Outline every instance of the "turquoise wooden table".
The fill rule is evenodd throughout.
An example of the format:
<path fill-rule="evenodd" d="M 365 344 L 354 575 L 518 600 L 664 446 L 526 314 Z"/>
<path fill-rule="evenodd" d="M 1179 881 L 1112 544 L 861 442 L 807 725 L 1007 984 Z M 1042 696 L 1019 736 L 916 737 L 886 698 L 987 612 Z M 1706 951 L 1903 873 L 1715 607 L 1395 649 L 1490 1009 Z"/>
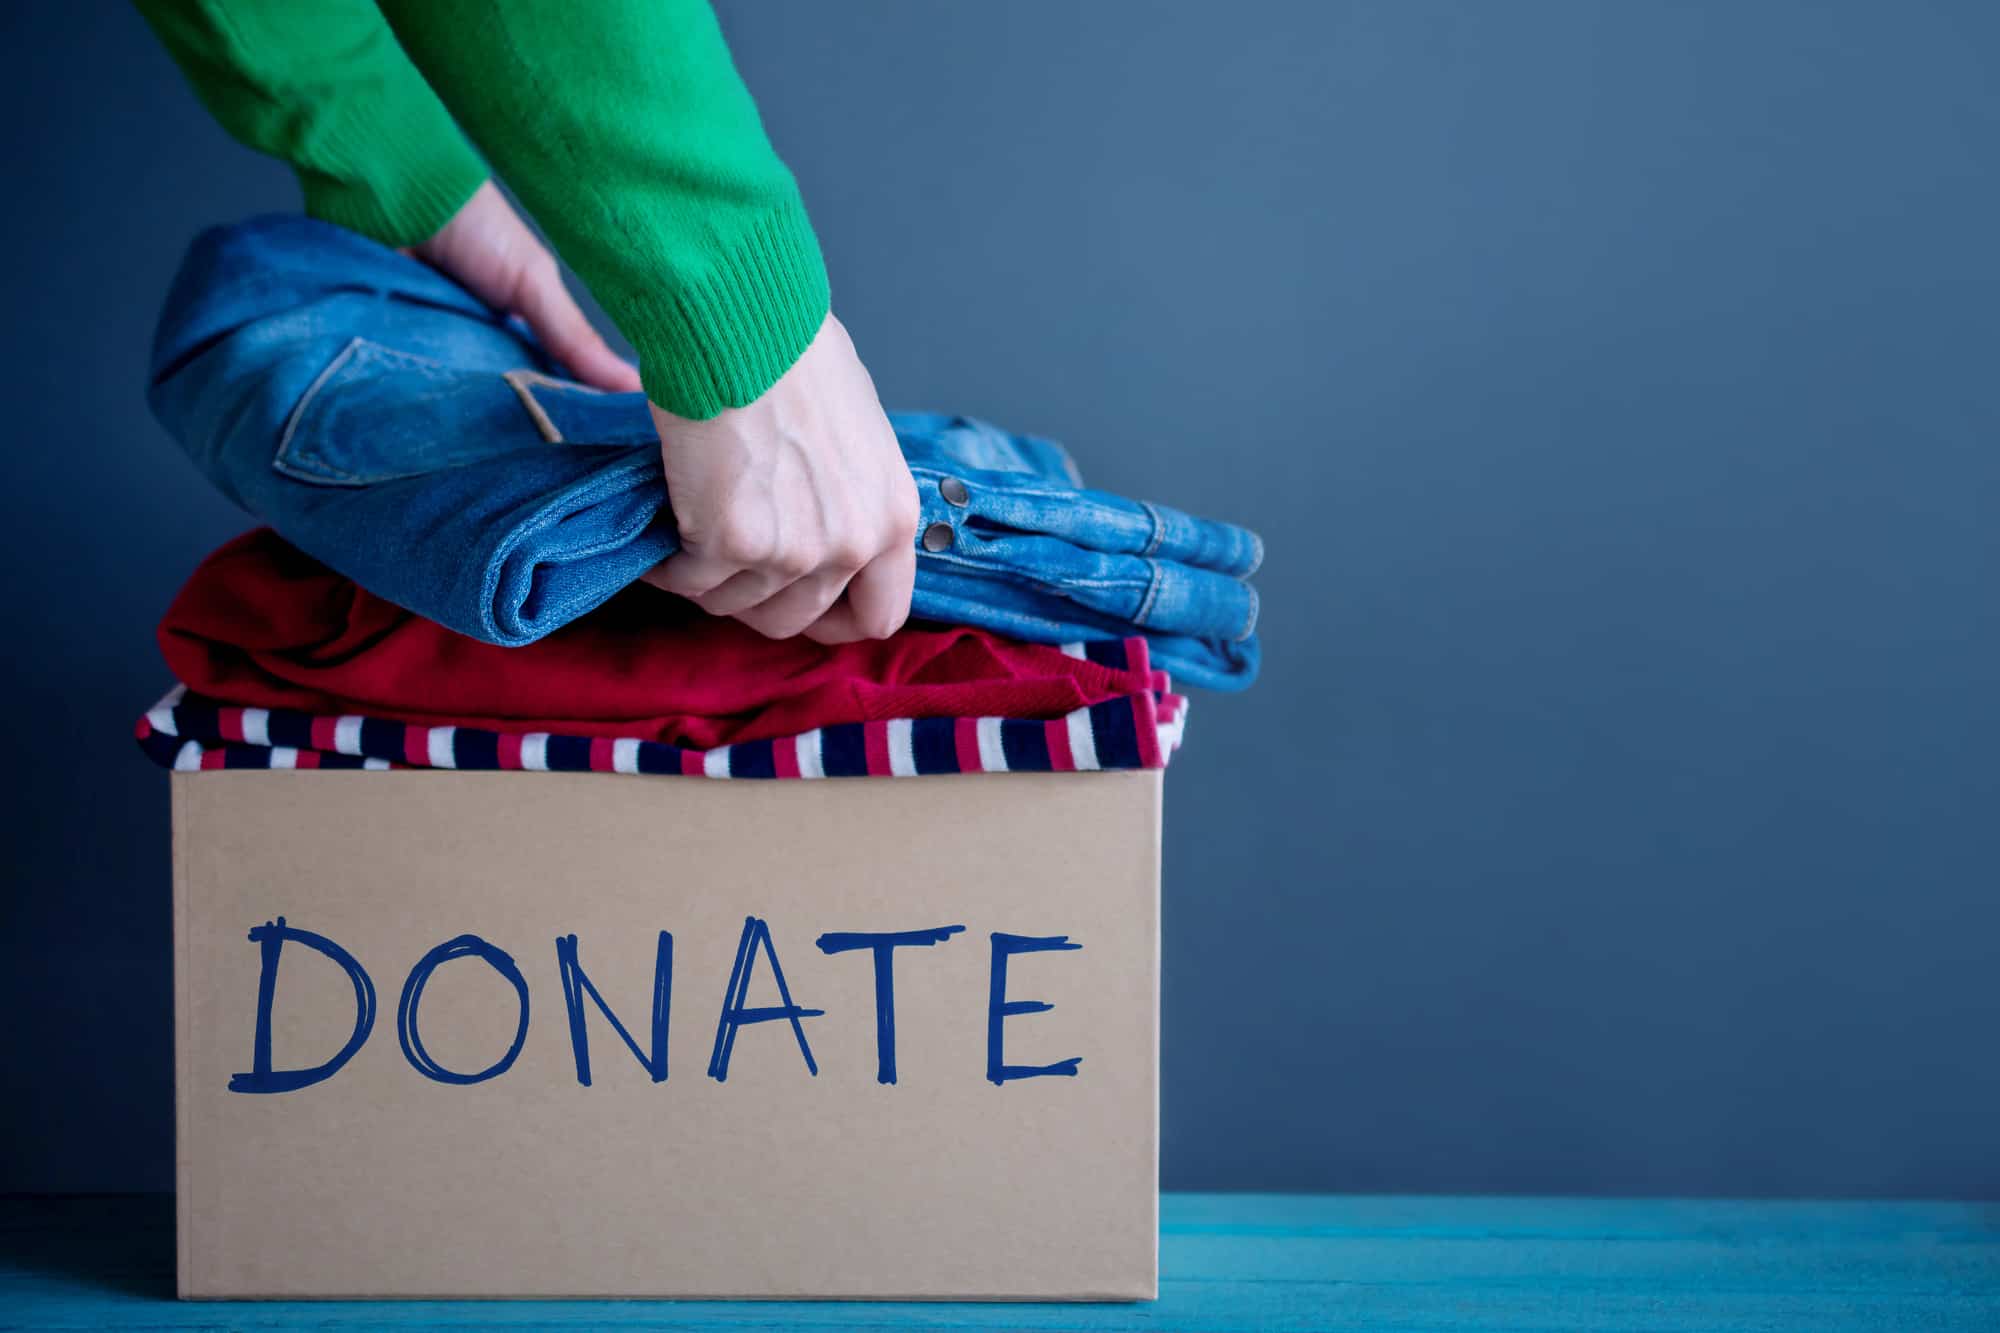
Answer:
<path fill-rule="evenodd" d="M 1505 1330 L 2000 1330 L 2000 1204 L 1898 1203 L 1771 1203 L 1554 1199 L 1179 1195 L 1163 1200 L 1161 1299 L 1137 1306 L 598 1302 L 185 1304 L 173 1300 L 173 1209 L 169 1198 L 0 1199 L 0 1327 L 50 1329 L 544 1327 L 681 1329 L 810 1328 L 1289 1330 L 1406 1329 Z"/>

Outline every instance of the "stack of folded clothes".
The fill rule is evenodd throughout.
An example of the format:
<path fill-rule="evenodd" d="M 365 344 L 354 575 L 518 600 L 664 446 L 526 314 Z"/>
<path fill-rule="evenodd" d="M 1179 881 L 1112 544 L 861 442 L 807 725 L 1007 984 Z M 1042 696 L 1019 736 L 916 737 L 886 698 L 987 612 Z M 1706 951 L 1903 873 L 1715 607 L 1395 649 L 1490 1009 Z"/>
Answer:
<path fill-rule="evenodd" d="M 1143 637 L 1053 647 L 1012 641 L 975 628 L 906 629 L 888 639 L 827 647 L 802 638 L 775 641 L 642 584 L 529 646 L 504 647 L 463 636 L 378 598 L 261 528 L 224 546 L 198 569 L 164 618 L 159 643 L 179 685 L 138 723 L 139 743 L 156 761 L 173 768 L 303 767 L 582 770 L 740 777 L 898 776 L 958 772 L 1162 767 L 1178 742 L 1186 706 L 1150 662 Z"/>
<path fill-rule="evenodd" d="M 159 639 L 179 685 L 138 723 L 144 751 L 171 768 L 415 766 L 789 777 L 1162 767 L 1179 742 L 1187 709 L 1167 677 L 1240 690 L 1257 674 L 1257 537 L 1242 529 L 1081 487 L 1075 463 L 1058 445 L 960 417 L 891 414 L 923 503 L 912 625 L 886 641 L 827 647 L 801 638 L 777 643 L 636 581 L 678 547 L 645 400 L 569 383 L 526 333 L 426 266 L 336 227 L 288 216 L 209 232 L 195 242 L 174 285 L 156 337 L 150 398 L 159 419 L 222 492 L 271 525 L 229 543 L 201 566 L 168 612 Z"/>

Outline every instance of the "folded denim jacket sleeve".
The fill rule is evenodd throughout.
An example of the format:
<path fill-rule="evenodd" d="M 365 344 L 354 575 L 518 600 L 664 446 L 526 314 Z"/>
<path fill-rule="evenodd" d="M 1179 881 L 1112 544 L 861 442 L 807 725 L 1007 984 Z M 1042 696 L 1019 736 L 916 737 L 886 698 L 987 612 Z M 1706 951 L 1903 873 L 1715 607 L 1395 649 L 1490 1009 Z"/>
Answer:
<path fill-rule="evenodd" d="M 953 575 L 954 587 L 975 587 L 982 580 L 995 585 L 979 593 L 990 604 L 1011 601 L 1015 588 L 1046 591 L 1090 612 L 1143 631 L 1245 640 L 1255 631 L 1257 596 L 1245 579 L 1262 556 L 1255 534 L 1156 505 L 1012 474 L 950 467 L 937 449 L 905 443 L 923 512 L 922 548 L 928 568 Z M 913 609 L 932 618 L 919 597 Z"/>

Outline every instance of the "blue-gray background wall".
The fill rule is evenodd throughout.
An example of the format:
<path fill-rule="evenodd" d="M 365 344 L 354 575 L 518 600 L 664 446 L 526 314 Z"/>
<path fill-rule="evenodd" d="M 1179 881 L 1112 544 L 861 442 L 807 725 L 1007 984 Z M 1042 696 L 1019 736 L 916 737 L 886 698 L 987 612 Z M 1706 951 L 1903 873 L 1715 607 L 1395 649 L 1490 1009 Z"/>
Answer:
<path fill-rule="evenodd" d="M 2000 1195 L 2000 258 L 2000 5 L 1749 0 L 1679 3 L 810 4 L 728 3 L 738 60 L 815 212 L 842 312 L 891 405 L 957 408 L 1066 439 L 1102 485 L 1257 525 L 1267 537 L 1265 679 L 1245 697 L 1201 695 L 1170 784 L 1165 917 L 1165 1184 L 1182 1188 L 1790 1194 Z M 183 244 L 203 224 L 296 205 L 289 177 L 214 129 L 133 13 L 105 1 L 4 8 L 6 202 L 0 213 L 9 785 L 0 985 L 0 1189 L 164 1188 L 171 1170 L 166 783 L 130 747 L 129 724 L 164 684 L 150 626 L 199 556 L 244 525 L 152 426 L 140 397 L 150 317 Z"/>

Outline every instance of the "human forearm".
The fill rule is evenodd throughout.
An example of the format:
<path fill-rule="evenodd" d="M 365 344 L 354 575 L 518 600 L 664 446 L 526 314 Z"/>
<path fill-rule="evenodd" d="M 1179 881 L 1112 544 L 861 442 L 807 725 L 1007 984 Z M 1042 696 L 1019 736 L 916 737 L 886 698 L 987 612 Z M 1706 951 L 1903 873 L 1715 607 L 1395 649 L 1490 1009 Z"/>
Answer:
<path fill-rule="evenodd" d="M 676 416 L 700 419 L 753 402 L 778 380 L 812 341 L 829 308 L 823 262 L 793 179 L 770 145 L 709 8 L 698 0 L 599 0 L 561 5 L 480 0 L 383 0 L 383 9 L 410 57 L 637 350 L 649 398 Z"/>

